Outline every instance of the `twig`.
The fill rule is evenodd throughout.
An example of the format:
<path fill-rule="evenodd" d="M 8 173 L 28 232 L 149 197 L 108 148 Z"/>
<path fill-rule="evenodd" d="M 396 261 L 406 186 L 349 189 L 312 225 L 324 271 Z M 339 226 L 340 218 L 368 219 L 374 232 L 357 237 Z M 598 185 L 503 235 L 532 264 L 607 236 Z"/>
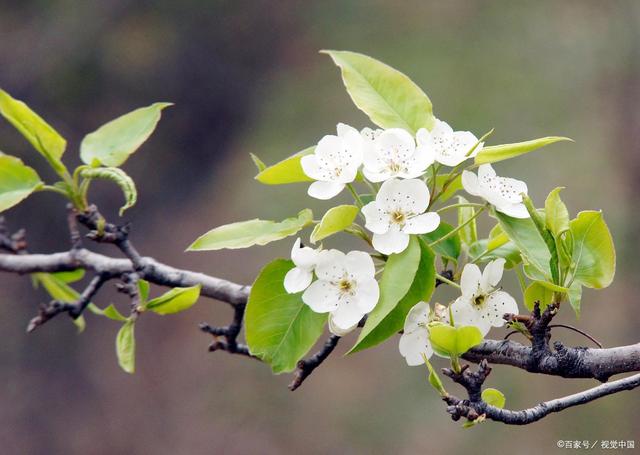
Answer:
<path fill-rule="evenodd" d="M 291 391 L 295 391 L 314 370 L 330 355 L 337 345 L 341 337 L 336 335 L 331 335 L 326 341 L 321 349 L 315 354 L 309 358 L 301 360 L 298 362 L 296 371 L 293 380 L 288 387 Z"/>
<path fill-rule="evenodd" d="M 599 348 L 603 348 L 603 345 L 596 339 L 592 336 L 586 332 L 579 329 L 570 325 L 560 324 L 553 324 L 555 325 L 550 325 L 547 327 L 552 328 L 559 327 L 568 329 L 578 333 L 584 336 L 596 344 Z"/>

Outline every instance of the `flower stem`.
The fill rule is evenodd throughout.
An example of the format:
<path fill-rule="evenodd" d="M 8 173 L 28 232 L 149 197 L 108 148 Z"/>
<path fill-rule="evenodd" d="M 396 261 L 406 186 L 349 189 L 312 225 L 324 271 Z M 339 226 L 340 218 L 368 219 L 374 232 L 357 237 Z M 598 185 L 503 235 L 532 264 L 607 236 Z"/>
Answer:
<path fill-rule="evenodd" d="M 483 204 L 482 208 L 475 212 L 475 214 L 462 224 L 458 226 L 454 229 L 445 235 L 436 240 L 428 245 L 430 248 L 441 242 L 451 237 L 468 225 L 476 219 L 487 207 Z"/>
<path fill-rule="evenodd" d="M 473 203 L 458 203 L 448 206 L 447 206 L 437 210 L 436 212 L 440 213 L 453 209 L 465 207 L 483 208 L 484 206 L 483 204 Z"/>
<path fill-rule="evenodd" d="M 351 183 L 350 183 L 346 185 L 349 190 L 351 193 L 355 201 L 359 208 L 362 208 L 364 204 L 363 203 L 360 197 Z"/>
<path fill-rule="evenodd" d="M 437 273 L 435 273 L 435 275 L 436 279 L 440 280 L 440 281 L 458 289 L 461 289 L 460 285 L 439 274 Z"/>

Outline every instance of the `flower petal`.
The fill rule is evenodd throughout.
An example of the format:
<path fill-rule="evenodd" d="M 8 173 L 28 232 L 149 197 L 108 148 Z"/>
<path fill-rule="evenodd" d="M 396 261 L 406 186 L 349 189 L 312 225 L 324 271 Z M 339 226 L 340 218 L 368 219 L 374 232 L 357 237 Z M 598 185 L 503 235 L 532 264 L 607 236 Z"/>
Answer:
<path fill-rule="evenodd" d="M 464 188 L 466 192 L 472 195 L 477 196 L 482 196 L 482 191 L 480 187 L 478 178 L 476 174 L 472 172 L 464 170 L 462 174 L 461 180 Z"/>
<path fill-rule="evenodd" d="M 331 333 L 338 336 L 342 337 L 346 335 L 357 328 L 358 324 L 357 322 L 349 328 L 343 329 L 337 326 L 333 320 L 333 315 L 331 312 L 328 317 L 328 328 Z"/>
<path fill-rule="evenodd" d="M 291 294 L 300 292 L 306 289 L 310 284 L 312 280 L 313 275 L 311 271 L 303 269 L 299 267 L 295 267 L 290 270 L 286 273 L 284 280 L 284 286 L 286 291 Z"/>
<path fill-rule="evenodd" d="M 309 247 L 301 247 L 301 240 L 299 237 L 294 244 L 291 253 L 291 258 L 295 265 L 300 268 L 310 271 L 314 269 L 317 259 L 318 252 L 314 249 Z"/>
<path fill-rule="evenodd" d="M 316 199 L 327 200 L 332 198 L 338 194 L 344 189 L 345 185 L 344 183 L 340 183 L 328 181 L 316 181 L 309 186 L 308 191 L 309 196 L 316 198 Z"/>
<path fill-rule="evenodd" d="M 357 306 L 360 311 L 365 314 L 373 310 L 377 304 L 379 299 L 379 286 L 376 280 L 372 278 L 369 278 L 358 282 L 354 299 Z"/>
<path fill-rule="evenodd" d="M 418 331 L 411 333 L 405 333 L 400 337 L 399 346 L 399 350 L 409 366 L 416 366 L 424 363 L 423 355 L 429 358 L 434 354 L 428 336 L 428 329 L 421 327 Z"/>
<path fill-rule="evenodd" d="M 526 218 L 530 218 L 530 214 L 523 203 L 518 203 L 514 204 L 507 204 L 495 205 L 496 210 L 509 216 L 516 218 L 520 218 L 522 219 Z"/>
<path fill-rule="evenodd" d="M 359 322 L 365 314 L 365 313 L 361 311 L 355 301 L 351 298 L 342 298 L 339 303 L 338 307 L 332 312 L 332 320 L 335 326 L 340 329 L 346 330 Z"/>
<path fill-rule="evenodd" d="M 453 316 L 455 326 L 474 326 L 478 328 L 484 336 L 490 330 L 491 325 L 486 314 L 485 314 L 468 300 L 464 297 L 459 297 L 451 306 L 451 312 Z"/>
<path fill-rule="evenodd" d="M 346 274 L 345 263 L 345 255 L 341 251 L 333 249 L 328 250 L 319 251 L 315 272 L 317 276 L 320 280 L 333 281 L 337 281 L 343 278 Z"/>
<path fill-rule="evenodd" d="M 515 300 L 509 293 L 502 291 L 496 291 L 489 295 L 485 304 L 486 306 L 486 314 L 488 322 L 495 327 L 502 327 L 506 322 L 503 317 L 504 314 L 518 314 L 519 310 Z"/>
<path fill-rule="evenodd" d="M 485 266 L 480 283 L 480 287 L 483 292 L 488 293 L 494 290 L 501 279 L 504 271 L 504 267 L 506 260 L 503 258 L 499 258 L 490 262 Z"/>
<path fill-rule="evenodd" d="M 376 183 L 381 182 L 387 180 L 392 177 L 391 173 L 383 169 L 379 171 L 375 171 L 370 168 L 364 167 L 363 172 L 365 178 L 371 182 Z"/>
<path fill-rule="evenodd" d="M 317 156 L 313 154 L 309 155 L 306 155 L 301 158 L 301 166 L 305 174 L 309 177 L 316 180 L 326 181 L 330 180 L 331 176 L 329 172 L 320 165 L 319 161 Z"/>
<path fill-rule="evenodd" d="M 374 233 L 372 240 L 373 247 L 379 252 L 387 255 L 395 253 L 399 253 L 405 250 L 409 243 L 409 235 L 405 233 L 401 232 L 396 229 L 392 229 L 384 234 L 378 234 Z"/>
<path fill-rule="evenodd" d="M 404 327 L 404 333 L 410 333 L 420 328 L 421 326 L 426 327 L 426 325 L 429 321 L 429 316 L 430 308 L 428 303 L 422 301 L 414 305 L 408 313 L 405 320 Z"/>
<path fill-rule="evenodd" d="M 429 202 L 429 191 L 425 182 L 419 179 L 410 179 L 406 180 L 390 179 L 383 183 L 376 197 L 376 201 L 381 208 L 387 211 L 392 211 L 400 209 L 406 213 L 421 214 L 426 210 Z"/>
<path fill-rule="evenodd" d="M 328 281 L 316 280 L 305 291 L 302 296 L 303 302 L 311 308 L 314 312 L 323 313 L 334 311 L 338 307 L 339 299 L 339 290 Z"/>
<path fill-rule="evenodd" d="M 368 253 L 360 251 L 352 251 L 346 254 L 344 262 L 347 273 L 349 274 L 358 281 L 362 280 L 373 279 L 375 275 L 375 268 L 373 260 Z"/>
<path fill-rule="evenodd" d="M 435 212 L 429 212 L 409 218 L 402 229 L 403 232 L 410 234 L 425 234 L 434 231 L 440 225 L 440 216 Z"/>
<path fill-rule="evenodd" d="M 479 268 L 476 264 L 466 264 L 463 269 L 461 276 L 460 283 L 462 295 L 467 299 L 472 300 L 478 293 L 482 276 L 482 274 Z"/>
<path fill-rule="evenodd" d="M 389 215 L 385 210 L 381 209 L 376 201 L 372 201 L 363 207 L 361 210 L 365 217 L 365 227 L 372 232 L 379 234 L 384 234 L 390 229 L 390 220 Z"/>

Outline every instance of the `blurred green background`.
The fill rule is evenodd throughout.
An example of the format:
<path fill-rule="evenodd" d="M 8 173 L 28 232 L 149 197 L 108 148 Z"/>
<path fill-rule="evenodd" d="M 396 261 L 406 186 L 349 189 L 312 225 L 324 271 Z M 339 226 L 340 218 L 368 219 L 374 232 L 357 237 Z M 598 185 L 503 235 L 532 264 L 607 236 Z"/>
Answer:
<path fill-rule="evenodd" d="M 571 136 L 574 140 L 496 167 L 499 173 L 526 180 L 537 204 L 557 185 L 568 186 L 562 195 L 572 211 L 603 208 L 618 249 L 618 278 L 608 290 L 584 293 L 580 326 L 611 347 L 640 341 L 638 309 L 640 204 L 640 1 L 326 1 L 320 2 L 260 1 L 0 0 L 0 86 L 31 105 L 69 139 L 67 163 L 78 164 L 77 147 L 83 135 L 115 116 L 155 101 L 174 101 L 153 137 L 124 167 L 138 181 L 139 205 L 124 217 L 135 226 L 132 236 L 142 253 L 167 262 L 245 283 L 251 282 L 262 265 L 275 256 L 288 256 L 291 242 L 231 252 L 182 253 L 193 239 L 215 225 L 257 217 L 280 219 L 308 206 L 320 213 L 330 205 L 306 197 L 306 186 L 262 187 L 252 179 L 255 169 L 247 153 L 252 152 L 271 163 L 312 144 L 342 121 L 362 128 L 368 121 L 351 103 L 329 58 L 316 52 L 324 47 L 365 52 L 405 72 L 431 96 L 436 115 L 459 129 L 469 129 L 479 135 L 494 127 L 493 144 L 553 135 Z M 221 353 L 207 353 L 208 338 L 196 329 L 199 321 L 223 325 L 231 315 L 222 304 L 203 299 L 194 309 L 173 317 L 144 316 L 137 326 L 138 364 L 134 377 L 119 371 L 114 352 L 115 323 L 89 316 L 87 332 L 79 336 L 70 322 L 61 317 L 28 337 L 23 330 L 45 295 L 32 289 L 28 279 L 0 274 L 0 438 L 3 454 L 141 454 L 422 453 L 510 452 L 528 454 L 555 452 L 557 440 L 635 439 L 640 447 L 638 392 L 627 392 L 552 416 L 523 429 L 488 423 L 466 431 L 447 417 L 422 368 L 407 368 L 394 342 L 349 357 L 333 356 L 294 394 L 285 387 L 291 377 L 273 376 L 265 365 Z M 27 227 L 30 250 L 43 252 L 67 249 L 64 203 L 54 194 L 39 194 L 6 214 L 12 228 Z M 520 408 L 595 385 L 593 381 L 560 380 L 497 367 L 487 384 L 505 392 L 508 407 Z M 40 159 L 4 121 L 0 125 L 0 149 L 24 158 L 44 176 L 51 177 Z M 122 196 L 108 184 L 95 184 L 91 198 L 114 220 Z M 558 330 L 554 335 L 565 343 L 585 345 L 588 341 Z M 95 303 L 126 302 L 111 290 Z M 566 308 L 560 319 L 575 324 L 575 316 Z M 515 281 L 505 285 L 517 296 Z M 342 341 L 341 354 L 351 342 Z"/>

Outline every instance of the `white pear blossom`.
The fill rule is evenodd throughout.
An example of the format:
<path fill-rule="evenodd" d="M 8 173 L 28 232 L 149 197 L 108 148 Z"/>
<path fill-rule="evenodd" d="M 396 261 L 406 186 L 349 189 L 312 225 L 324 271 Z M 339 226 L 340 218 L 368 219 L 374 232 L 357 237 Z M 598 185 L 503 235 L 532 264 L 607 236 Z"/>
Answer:
<path fill-rule="evenodd" d="M 349 327 L 345 329 L 339 327 L 333 320 L 333 314 L 330 313 L 328 317 L 328 328 L 331 333 L 338 336 L 342 337 L 346 335 L 354 330 L 358 327 L 358 322 Z"/>
<path fill-rule="evenodd" d="M 337 126 L 337 135 L 326 135 L 318 143 L 313 154 L 301 157 L 301 165 L 305 174 L 316 181 L 309 186 L 308 193 L 312 197 L 325 200 L 333 198 L 343 190 L 346 184 L 354 181 L 363 158 L 364 139 L 357 130 L 340 122 Z"/>
<path fill-rule="evenodd" d="M 368 313 L 376 306 L 379 298 L 379 287 L 375 277 L 375 267 L 372 259 L 367 253 L 360 251 L 351 251 L 347 255 L 337 250 L 332 249 L 320 251 L 315 271 L 318 279 L 310 285 L 302 295 L 303 302 L 309 306 L 313 311 L 320 313 L 330 313 L 331 323 L 335 330 L 349 331 Z"/>
<path fill-rule="evenodd" d="M 416 147 L 416 142 L 412 135 L 402 128 L 392 128 L 383 131 L 366 129 L 361 133 L 366 140 L 366 146 L 364 150 L 363 161 L 364 166 L 363 173 L 368 180 L 374 182 L 380 182 L 395 177 L 410 179 L 421 176 L 434 161 L 434 156 L 430 148 L 422 147 Z"/>
<path fill-rule="evenodd" d="M 289 293 L 296 293 L 305 290 L 311 283 L 313 276 L 313 271 L 316 265 L 318 255 L 318 251 L 309 247 L 302 247 L 300 237 L 295 242 L 291 251 L 291 258 L 295 265 L 295 267 L 288 271 L 284 279 L 284 284 L 285 290 Z"/>
<path fill-rule="evenodd" d="M 434 128 L 429 131 L 422 127 L 416 134 L 416 139 L 419 147 L 428 149 L 434 156 L 435 161 L 447 166 L 453 167 L 458 165 L 467 159 L 476 156 L 478 152 L 482 149 L 484 143 L 480 143 L 470 155 L 470 150 L 475 146 L 478 141 L 477 137 L 469 131 L 454 131 L 446 122 L 436 119 Z"/>
<path fill-rule="evenodd" d="M 375 200 L 364 206 L 362 210 L 366 220 L 365 227 L 374 233 L 372 241 L 374 248 L 381 253 L 388 254 L 403 252 L 409 243 L 409 234 L 422 234 L 434 231 L 440 223 L 440 216 L 434 212 L 424 213 L 428 207 L 430 196 L 427 185 L 421 180 L 417 179 L 400 180 L 394 178 L 384 182 L 376 196 Z"/>
<path fill-rule="evenodd" d="M 404 325 L 404 330 L 399 342 L 399 350 L 409 366 L 416 366 L 424 363 L 423 355 L 428 359 L 433 355 L 433 351 L 429 337 L 429 332 L 428 325 L 430 321 L 431 312 L 428 304 L 424 302 L 419 302 L 408 312 Z"/>
<path fill-rule="evenodd" d="M 491 204 L 495 206 L 496 210 L 515 218 L 529 218 L 530 216 L 523 202 L 522 193 L 527 194 L 528 189 L 526 183 L 516 179 L 497 176 L 495 172 L 490 164 L 484 164 L 479 167 L 477 175 L 469 171 L 464 171 L 462 175 L 462 183 L 464 188 L 469 194 L 481 197 Z"/>
<path fill-rule="evenodd" d="M 462 295 L 450 306 L 455 326 L 477 326 L 484 336 L 493 327 L 502 327 L 505 322 L 503 315 L 507 313 L 518 314 L 519 310 L 516 301 L 508 293 L 496 288 L 503 274 L 505 259 L 500 258 L 488 263 L 482 273 L 476 264 L 466 264 L 463 270 L 460 282 Z"/>

